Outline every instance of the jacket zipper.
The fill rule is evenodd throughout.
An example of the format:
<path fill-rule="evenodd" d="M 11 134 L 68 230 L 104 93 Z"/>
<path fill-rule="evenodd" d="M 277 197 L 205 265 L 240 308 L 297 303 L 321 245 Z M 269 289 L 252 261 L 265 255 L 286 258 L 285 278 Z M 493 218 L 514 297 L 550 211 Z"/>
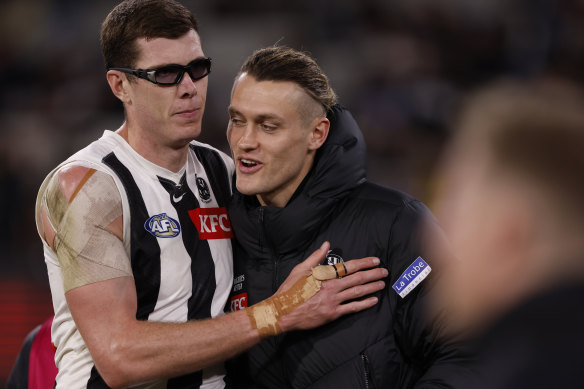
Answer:
<path fill-rule="evenodd" d="M 278 287 L 278 280 L 279 260 L 277 256 L 278 255 L 274 255 L 274 260 L 273 258 L 274 264 L 273 286 L 272 284 L 273 293 L 275 293 L 277 291 Z"/>
<path fill-rule="evenodd" d="M 275 293 L 278 288 L 278 269 L 279 265 L 278 256 L 276 252 L 273 247 L 269 244 L 269 240 L 266 239 L 266 243 L 265 247 L 268 251 L 268 255 L 271 255 L 273 258 L 273 263 L 274 267 L 272 283 L 272 293 Z M 259 238 L 258 236 L 260 246 L 263 252 L 264 245 L 264 241 L 262 239 L 262 235 L 266 236 L 264 221 L 264 208 L 260 206 L 259 210 L 258 219 L 261 227 L 259 231 Z"/>
<path fill-rule="evenodd" d="M 375 387 L 371 379 L 371 374 L 369 362 L 367 355 L 365 353 L 361 353 L 361 358 L 363 363 L 364 369 L 364 378 L 365 388 L 368 389 L 375 389 Z"/>
<path fill-rule="evenodd" d="M 260 207 L 258 211 L 259 211 L 258 216 L 258 221 L 260 225 L 261 229 L 258 229 L 258 237 L 259 245 L 262 252 L 264 247 L 264 246 L 262 238 L 262 234 L 264 233 L 264 225 L 263 221 L 264 217 L 264 211 L 263 207 Z"/>

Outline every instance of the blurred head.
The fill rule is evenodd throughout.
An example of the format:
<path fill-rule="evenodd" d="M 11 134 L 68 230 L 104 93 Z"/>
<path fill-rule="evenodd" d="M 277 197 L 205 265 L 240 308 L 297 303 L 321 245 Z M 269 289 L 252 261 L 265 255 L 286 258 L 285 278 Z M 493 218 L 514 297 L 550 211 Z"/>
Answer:
<path fill-rule="evenodd" d="M 329 84 L 327 77 L 313 59 L 306 54 L 286 47 L 271 47 L 256 51 L 246 60 L 234 82 L 229 110 L 230 119 L 227 134 L 236 165 L 237 187 L 241 193 L 257 196 L 262 205 L 285 206 L 312 166 L 316 150 L 321 147 L 327 137 L 330 124 L 326 116 L 327 111 L 336 103 L 336 96 Z"/>
<path fill-rule="evenodd" d="M 133 69 L 148 70 L 174 65 L 187 66 L 205 58 L 197 28 L 197 23 L 192 13 L 182 5 L 172 0 L 128 0 L 121 3 L 112 10 L 103 23 L 101 34 L 102 50 L 106 66 L 108 82 L 114 94 L 123 102 L 126 113 L 127 124 L 130 138 L 134 139 L 133 145 L 147 145 L 150 149 L 158 147 L 162 150 L 170 148 L 182 149 L 200 133 L 202 116 L 204 112 L 208 77 L 197 78 L 197 70 L 191 67 L 191 73 L 184 72 L 178 83 L 173 85 L 162 85 L 132 74 Z"/>
<path fill-rule="evenodd" d="M 436 205 L 436 212 L 451 242 L 457 260 L 446 270 L 435 296 L 450 308 L 449 317 L 452 330 L 480 330 L 497 317 L 529 297 L 555 285 L 584 279 L 584 181 L 581 176 L 584 166 L 584 99 L 574 87 L 556 81 L 537 84 L 503 83 L 487 89 L 470 99 L 460 118 L 454 140 L 447 150 L 440 174 L 441 186 Z"/>

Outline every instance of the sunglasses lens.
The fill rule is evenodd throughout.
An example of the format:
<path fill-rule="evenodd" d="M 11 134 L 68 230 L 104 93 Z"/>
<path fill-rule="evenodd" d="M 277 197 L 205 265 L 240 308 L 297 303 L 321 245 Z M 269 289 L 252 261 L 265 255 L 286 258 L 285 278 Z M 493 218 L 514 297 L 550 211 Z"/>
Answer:
<path fill-rule="evenodd" d="M 209 74 L 210 70 L 210 60 L 206 59 L 202 59 L 193 62 L 188 66 L 189 70 L 189 74 L 193 80 L 197 80 L 202 78 Z"/>
<path fill-rule="evenodd" d="M 182 66 L 172 65 L 160 68 L 155 71 L 154 76 L 156 83 L 164 85 L 171 85 L 179 83 L 185 71 L 188 71 L 191 78 L 194 81 L 198 80 L 208 75 L 210 71 L 210 67 L 211 63 L 210 59 L 206 58 L 194 61 L 185 67 Z"/>
<path fill-rule="evenodd" d="M 159 69 L 156 71 L 155 76 L 156 82 L 163 84 L 174 84 L 179 77 L 184 71 L 183 69 L 178 67 L 172 66 L 168 66 Z"/>

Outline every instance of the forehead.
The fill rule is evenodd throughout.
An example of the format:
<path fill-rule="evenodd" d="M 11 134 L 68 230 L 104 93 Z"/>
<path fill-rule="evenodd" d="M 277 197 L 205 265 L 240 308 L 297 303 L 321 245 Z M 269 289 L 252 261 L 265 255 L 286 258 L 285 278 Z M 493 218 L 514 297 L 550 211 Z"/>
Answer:
<path fill-rule="evenodd" d="M 258 81 L 253 77 L 244 73 L 236 79 L 232 92 L 230 109 L 234 109 L 247 115 L 254 116 L 258 116 L 271 114 L 275 116 L 286 117 L 293 115 L 297 118 L 302 106 L 312 103 L 312 98 L 296 83 L 288 81 Z"/>
<path fill-rule="evenodd" d="M 200 38 L 197 32 L 191 29 L 189 32 L 180 37 L 175 39 L 159 38 L 148 39 L 143 37 L 137 39 L 137 43 L 139 50 L 139 56 L 136 62 L 136 67 L 149 68 L 167 64 L 181 64 L 186 65 L 194 59 L 204 56 L 201 44 Z"/>
<path fill-rule="evenodd" d="M 483 147 L 455 148 L 445 148 L 446 153 L 436 173 L 438 185 L 437 195 L 434 201 L 434 210 L 444 227 L 448 230 L 458 225 L 465 225 L 476 221 L 476 217 L 483 217 L 480 213 L 480 208 L 488 207 L 494 201 L 498 201 L 503 177 L 493 165 Z"/>

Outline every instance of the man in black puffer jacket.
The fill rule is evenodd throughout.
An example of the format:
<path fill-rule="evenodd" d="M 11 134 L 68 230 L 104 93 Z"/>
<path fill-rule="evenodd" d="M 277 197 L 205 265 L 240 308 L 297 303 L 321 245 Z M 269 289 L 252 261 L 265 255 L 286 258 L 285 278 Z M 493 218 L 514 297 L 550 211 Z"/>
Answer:
<path fill-rule="evenodd" d="M 421 202 L 403 193 L 376 185 L 366 180 L 366 158 L 364 141 L 359 128 L 349 112 L 336 104 L 336 97 L 320 68 L 308 55 L 285 47 L 273 47 L 257 51 L 248 58 L 234 84 L 229 111 L 228 137 L 236 166 L 236 189 L 229 211 L 236 239 L 235 246 L 236 269 L 232 297 L 232 310 L 254 304 L 274 294 L 296 264 L 327 240 L 332 244 L 326 260 L 331 263 L 367 256 L 377 256 L 390 273 L 386 288 L 376 294 L 380 301 L 373 308 L 347 316 L 314 330 L 294 332 L 264 340 L 232 363 L 229 373 L 233 386 L 248 388 L 446 388 L 464 372 L 464 357 L 458 348 L 441 340 L 439 327 L 423 303 L 437 271 L 431 269 L 445 258 L 426 250 L 422 242 L 423 231 L 441 236 L 441 232 L 430 212 Z"/>

